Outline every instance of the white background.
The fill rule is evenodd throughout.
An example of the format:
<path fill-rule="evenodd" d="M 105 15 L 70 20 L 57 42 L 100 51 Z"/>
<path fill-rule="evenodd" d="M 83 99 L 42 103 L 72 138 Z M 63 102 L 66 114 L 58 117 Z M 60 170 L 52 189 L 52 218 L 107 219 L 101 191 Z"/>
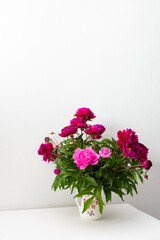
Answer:
<path fill-rule="evenodd" d="M 0 0 L 0 7 L 0 210 L 66 206 L 70 206 L 75 204 L 69 191 L 59 191 L 55 193 L 50 190 L 54 177 L 54 165 L 43 162 L 41 157 L 37 155 L 37 150 L 45 137 L 52 131 L 57 133 L 68 124 L 74 113 L 79 107 L 90 107 L 97 117 L 93 122 L 103 124 L 107 127 L 104 137 L 116 137 L 116 133 L 120 129 L 132 128 L 136 131 L 141 142 L 145 144 L 150 150 L 149 157 L 153 162 L 153 167 L 149 173 L 149 180 L 143 184 L 139 184 L 139 194 L 133 197 L 125 197 L 125 201 L 155 217 L 160 218 L 160 210 L 159 206 L 160 198 L 159 186 L 160 182 L 159 144 L 160 128 L 160 113 L 159 109 L 160 97 L 160 13 L 160 1 L 146 0 L 129 1 L 115 0 L 110 1 L 104 0 L 31 0 L 23 1 Z M 114 194 L 112 203 L 121 202 Z"/>

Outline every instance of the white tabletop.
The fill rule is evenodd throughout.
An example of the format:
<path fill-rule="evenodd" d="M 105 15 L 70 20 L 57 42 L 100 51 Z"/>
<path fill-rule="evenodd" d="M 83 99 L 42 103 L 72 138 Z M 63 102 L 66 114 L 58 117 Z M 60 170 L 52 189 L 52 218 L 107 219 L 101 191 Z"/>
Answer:
<path fill-rule="evenodd" d="M 111 240 L 130 240 L 134 239 L 141 240 L 160 240 L 160 221 L 140 211 L 128 204 L 110 204 L 105 207 L 102 219 L 95 221 L 83 220 L 79 215 L 78 207 L 73 207 L 51 208 L 27 210 L 7 211 L 0 211 L 0 240 L 46 240 L 57 239 L 55 240 L 64 239 L 75 240 L 80 239 L 82 240 L 87 239 L 98 240 L 102 239 Z"/>

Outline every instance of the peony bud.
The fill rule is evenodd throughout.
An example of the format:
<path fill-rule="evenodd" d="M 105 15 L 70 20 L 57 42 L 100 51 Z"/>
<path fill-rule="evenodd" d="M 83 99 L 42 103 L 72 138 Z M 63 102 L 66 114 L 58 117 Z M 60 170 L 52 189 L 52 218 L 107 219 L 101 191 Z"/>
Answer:
<path fill-rule="evenodd" d="M 148 179 L 148 175 L 144 175 L 144 178 Z"/>
<path fill-rule="evenodd" d="M 57 168 L 54 170 L 54 172 L 57 176 L 58 175 L 60 174 L 61 170 Z"/>
<path fill-rule="evenodd" d="M 49 137 L 45 137 L 44 141 L 47 142 L 51 141 L 50 140 L 50 138 Z"/>

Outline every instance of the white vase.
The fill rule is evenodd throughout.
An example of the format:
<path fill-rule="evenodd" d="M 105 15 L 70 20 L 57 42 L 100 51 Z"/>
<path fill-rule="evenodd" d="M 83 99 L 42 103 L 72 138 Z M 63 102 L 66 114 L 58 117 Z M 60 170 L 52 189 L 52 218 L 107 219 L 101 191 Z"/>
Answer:
<path fill-rule="evenodd" d="M 80 215 L 83 219 L 93 220 L 97 220 L 101 218 L 102 216 L 102 215 L 99 210 L 99 205 L 96 197 L 95 196 L 89 208 L 83 213 L 82 213 L 85 201 L 93 196 L 89 195 L 84 195 L 81 199 L 81 204 L 79 204 L 77 198 L 75 198 L 76 203 L 79 209 Z"/>

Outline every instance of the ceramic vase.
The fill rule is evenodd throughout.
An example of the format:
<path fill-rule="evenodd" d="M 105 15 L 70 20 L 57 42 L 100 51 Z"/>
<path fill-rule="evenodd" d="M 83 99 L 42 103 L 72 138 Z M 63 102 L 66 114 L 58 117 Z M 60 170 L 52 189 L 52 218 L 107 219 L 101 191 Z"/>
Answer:
<path fill-rule="evenodd" d="M 81 203 L 80 205 L 77 198 L 75 198 L 75 200 L 77 205 L 79 209 L 80 216 L 84 219 L 93 220 L 97 220 L 101 218 L 102 216 L 102 215 L 99 211 L 99 205 L 96 197 L 95 196 L 91 204 L 87 210 L 83 213 L 82 213 L 85 201 L 88 201 L 86 200 L 92 197 L 91 195 L 84 195 L 81 199 Z"/>

